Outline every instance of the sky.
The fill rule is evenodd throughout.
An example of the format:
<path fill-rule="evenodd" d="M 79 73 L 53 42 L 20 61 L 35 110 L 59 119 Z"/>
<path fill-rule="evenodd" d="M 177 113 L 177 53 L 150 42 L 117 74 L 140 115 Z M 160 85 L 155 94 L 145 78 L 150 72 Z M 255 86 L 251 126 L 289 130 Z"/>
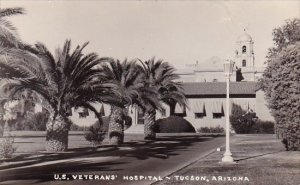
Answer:
<path fill-rule="evenodd" d="M 223 1 L 219 0 L 213 1 L 133 1 L 103 1 L 91 0 L 87 1 L 63 0 L 58 1 L 26 0 L 0 0 L 0 7 L 23 7 L 26 11 L 26 15 L 20 15 L 8 18 L 16 26 L 21 39 L 30 44 L 42 42 L 52 51 L 63 44 L 66 39 L 71 39 L 73 46 L 89 41 L 85 52 L 96 52 L 102 57 L 114 57 L 122 60 L 126 58 L 131 59 L 138 58 L 144 60 L 152 58 L 163 59 L 178 68 L 198 61 L 200 65 L 211 57 L 216 56 L 225 59 L 234 59 L 235 43 L 245 28 L 252 37 L 254 42 L 255 65 L 259 67 L 263 65 L 268 48 L 272 46 L 272 30 L 276 27 L 283 25 L 286 19 L 300 17 L 300 1 L 269 0 L 259 1 Z"/>

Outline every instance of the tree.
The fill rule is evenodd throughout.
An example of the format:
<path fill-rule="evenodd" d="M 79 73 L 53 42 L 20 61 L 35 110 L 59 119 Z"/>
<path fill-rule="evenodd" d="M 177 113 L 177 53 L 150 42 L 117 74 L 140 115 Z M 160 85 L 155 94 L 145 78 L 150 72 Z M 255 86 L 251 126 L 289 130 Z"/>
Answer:
<path fill-rule="evenodd" d="M 29 45 L 23 42 L 22 41 L 18 34 L 17 30 L 11 22 L 7 20 L 7 18 L 16 15 L 20 15 L 24 14 L 25 10 L 24 9 L 19 7 L 14 7 L 16 8 L 10 8 L 0 9 L 0 48 L 16 48 L 25 50 L 32 51 L 33 48 Z"/>
<path fill-rule="evenodd" d="M 24 13 L 24 9 L 20 8 L 7 8 L 5 9 L 0 9 L 0 47 L 18 47 L 18 46 L 21 42 L 16 29 L 12 24 L 12 23 L 5 18 L 15 15 L 22 14 Z"/>
<path fill-rule="evenodd" d="M 118 60 L 111 59 L 110 61 L 102 65 L 103 72 L 103 76 L 105 76 L 105 80 L 118 86 L 120 96 L 117 100 L 120 106 L 111 106 L 111 113 L 109 123 L 109 134 L 110 144 L 117 145 L 123 143 L 124 139 L 124 120 L 128 117 L 126 109 L 128 109 L 128 106 L 132 105 L 132 99 L 133 99 L 139 96 L 140 90 L 143 86 L 142 77 L 137 69 L 135 61 L 130 61 L 124 60 L 122 63 Z"/>
<path fill-rule="evenodd" d="M 155 139 L 156 135 L 155 134 L 155 120 L 156 110 L 162 110 L 162 106 L 159 104 L 164 103 L 171 105 L 177 102 L 182 106 L 186 106 L 186 100 L 184 94 L 182 90 L 181 84 L 174 81 L 180 77 L 174 73 L 175 69 L 166 62 L 159 60 L 155 61 L 155 57 L 143 63 L 142 61 L 140 69 L 144 77 L 144 84 L 146 88 L 153 90 L 154 94 L 157 94 L 157 98 L 151 99 L 156 103 L 145 102 L 142 107 L 144 108 L 145 112 L 145 116 L 144 135 L 145 139 L 151 139 L 149 140 Z"/>
<path fill-rule="evenodd" d="M 37 43 L 34 49 L 34 53 L 28 51 L 12 48 L 0 50 L 0 78 L 7 81 L 4 87 L 11 97 L 17 93 L 25 90 L 29 90 L 35 93 L 41 101 L 44 108 L 48 110 L 49 114 L 49 120 L 47 124 L 46 150 L 54 152 L 67 150 L 68 144 L 68 133 L 71 122 L 68 118 L 72 107 L 84 107 L 89 109 L 97 114 L 97 110 L 90 104 L 96 102 L 108 102 L 113 103 L 114 99 L 111 94 L 117 93 L 114 84 L 104 82 L 102 78 L 102 70 L 98 67 L 102 62 L 107 60 L 107 58 L 99 58 L 97 54 L 91 53 L 84 55 L 82 51 L 88 43 L 86 43 L 82 46 L 78 46 L 71 53 L 71 41 L 67 39 L 62 49 L 57 49 L 54 57 L 42 43 Z"/>
<path fill-rule="evenodd" d="M 292 20 L 288 20 L 284 26 L 277 28 L 273 30 L 274 41 L 275 47 L 271 48 L 268 57 L 266 70 L 265 69 L 261 83 L 267 99 L 268 106 L 271 110 L 276 122 L 276 133 L 282 140 L 288 150 L 300 150 L 300 140 L 299 136 L 300 132 L 300 98 L 299 94 L 300 78 L 300 19 L 294 19 Z"/>
<path fill-rule="evenodd" d="M 269 49 L 267 57 L 268 58 L 267 63 L 270 61 L 271 61 L 272 57 L 277 55 L 282 49 L 288 47 L 286 46 L 294 44 L 298 41 L 300 41 L 300 19 L 290 19 L 286 21 L 286 23 L 282 27 L 278 27 L 274 29 L 272 33 L 273 37 L 273 41 L 275 46 Z"/>
<path fill-rule="evenodd" d="M 255 131 L 256 122 L 258 119 L 255 113 L 250 111 L 246 111 L 241 108 L 242 107 L 236 104 L 233 104 L 232 107 L 230 118 L 230 122 L 233 129 L 237 134 L 246 134 L 258 132 L 259 131 Z"/>

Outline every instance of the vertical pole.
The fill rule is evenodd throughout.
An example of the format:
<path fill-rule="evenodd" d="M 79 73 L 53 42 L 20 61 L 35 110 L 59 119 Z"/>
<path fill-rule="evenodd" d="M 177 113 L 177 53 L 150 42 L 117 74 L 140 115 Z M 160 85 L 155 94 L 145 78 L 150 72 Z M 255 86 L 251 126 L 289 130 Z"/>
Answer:
<path fill-rule="evenodd" d="M 230 131 L 229 114 L 229 84 L 230 76 L 228 73 L 226 76 L 227 89 L 226 90 L 226 149 L 225 151 L 223 159 L 222 157 L 222 162 L 233 162 L 233 158 L 231 157 L 232 153 L 230 151 Z"/>

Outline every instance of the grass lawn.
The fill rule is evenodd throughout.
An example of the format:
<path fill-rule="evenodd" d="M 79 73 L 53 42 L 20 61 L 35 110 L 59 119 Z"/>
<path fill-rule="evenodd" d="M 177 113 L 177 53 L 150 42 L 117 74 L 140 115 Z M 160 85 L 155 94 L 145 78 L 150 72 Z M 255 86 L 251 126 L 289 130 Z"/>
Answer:
<path fill-rule="evenodd" d="M 243 184 L 264 185 L 300 185 L 300 152 L 290 152 L 286 151 L 280 142 L 276 139 L 274 135 L 238 135 L 232 138 L 232 142 L 231 151 L 235 160 L 237 160 L 237 164 L 225 164 L 219 163 L 224 153 L 224 148 L 219 152 L 215 152 L 204 159 L 198 161 L 193 164 L 182 169 L 169 176 L 171 180 L 165 180 L 156 184 L 164 184 L 168 185 L 179 184 L 190 184 L 229 185 L 239 185 Z M 195 181 L 196 176 L 202 177 L 202 180 Z M 234 177 L 241 178 L 234 181 Z M 192 176 L 194 176 L 194 180 L 190 180 Z M 184 180 L 180 180 L 180 178 L 187 178 Z"/>
<path fill-rule="evenodd" d="M 9 133 L 15 138 L 14 141 L 14 146 L 16 147 L 16 151 L 13 155 L 18 155 L 26 153 L 30 154 L 42 151 L 45 151 L 45 142 L 46 136 L 45 138 L 46 132 L 44 131 L 13 131 Z M 84 136 L 85 131 L 69 131 L 69 136 L 68 149 L 86 148 L 91 147 L 92 147 L 92 144 L 85 139 Z M 127 141 L 138 140 L 142 140 L 143 138 L 143 134 L 126 134 L 124 139 Z"/>

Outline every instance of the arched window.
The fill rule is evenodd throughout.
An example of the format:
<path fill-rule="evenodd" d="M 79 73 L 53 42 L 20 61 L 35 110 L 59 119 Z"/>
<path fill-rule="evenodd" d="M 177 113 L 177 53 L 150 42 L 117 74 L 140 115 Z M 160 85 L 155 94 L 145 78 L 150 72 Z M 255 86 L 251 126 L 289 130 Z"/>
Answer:
<path fill-rule="evenodd" d="M 246 67 L 246 60 L 242 60 L 242 67 Z"/>
<path fill-rule="evenodd" d="M 246 53 L 246 46 L 242 46 L 242 53 Z"/>

